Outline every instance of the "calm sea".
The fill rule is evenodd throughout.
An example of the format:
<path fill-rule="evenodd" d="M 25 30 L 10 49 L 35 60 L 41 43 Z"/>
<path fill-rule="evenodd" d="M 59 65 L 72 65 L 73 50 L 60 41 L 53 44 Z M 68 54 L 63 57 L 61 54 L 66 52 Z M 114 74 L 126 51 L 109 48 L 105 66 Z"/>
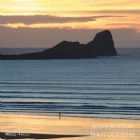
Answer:
<path fill-rule="evenodd" d="M 0 61 L 1 72 L 0 76 L 1 88 L 1 111 L 4 112 L 33 113 L 40 114 L 50 114 L 55 115 L 60 112 L 64 115 L 69 116 L 99 117 L 108 118 L 121 118 L 136 119 L 140 119 L 140 56 L 118 56 L 116 57 L 105 57 L 94 59 L 52 60 L 34 60 L 4 61 Z"/>

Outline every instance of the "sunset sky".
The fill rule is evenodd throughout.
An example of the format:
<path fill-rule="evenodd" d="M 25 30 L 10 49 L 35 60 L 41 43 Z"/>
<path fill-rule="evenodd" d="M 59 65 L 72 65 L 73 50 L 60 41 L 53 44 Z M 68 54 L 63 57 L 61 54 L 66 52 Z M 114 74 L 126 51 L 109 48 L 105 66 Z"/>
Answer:
<path fill-rule="evenodd" d="M 140 0 L 86 0 L 0 0 L 0 46 L 4 48 L 35 48 L 41 48 L 50 47 L 63 40 L 78 41 L 85 43 L 92 39 L 97 32 L 105 29 L 109 29 L 112 31 L 117 48 L 118 47 L 140 47 Z"/>

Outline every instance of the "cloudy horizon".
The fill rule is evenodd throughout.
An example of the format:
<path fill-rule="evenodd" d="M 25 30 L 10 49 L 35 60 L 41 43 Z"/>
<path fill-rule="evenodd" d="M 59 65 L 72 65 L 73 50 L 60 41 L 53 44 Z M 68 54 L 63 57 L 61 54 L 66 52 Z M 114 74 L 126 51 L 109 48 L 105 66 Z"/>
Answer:
<path fill-rule="evenodd" d="M 136 48 L 140 48 L 140 4 L 140 0 L 136 0 L 135 2 L 131 0 L 113 0 L 109 1 L 99 0 L 98 1 L 94 0 L 84 1 L 86 0 L 73 0 L 69 1 L 65 0 L 12 0 L 0 0 L 0 47 L 5 48 L 45 48 L 52 47 L 56 44 L 64 40 L 73 41 L 78 41 L 82 43 L 86 43 L 92 39 L 93 39 L 96 33 L 107 29 L 112 31 L 113 36 L 116 47 L 121 48 L 132 47 Z"/>

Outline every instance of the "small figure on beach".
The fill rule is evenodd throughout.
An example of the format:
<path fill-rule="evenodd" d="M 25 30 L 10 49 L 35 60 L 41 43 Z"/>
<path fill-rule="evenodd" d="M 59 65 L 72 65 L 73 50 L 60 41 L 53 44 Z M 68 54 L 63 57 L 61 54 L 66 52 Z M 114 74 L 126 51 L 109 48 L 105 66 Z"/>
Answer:
<path fill-rule="evenodd" d="M 59 112 L 59 120 L 61 120 L 61 112 Z"/>

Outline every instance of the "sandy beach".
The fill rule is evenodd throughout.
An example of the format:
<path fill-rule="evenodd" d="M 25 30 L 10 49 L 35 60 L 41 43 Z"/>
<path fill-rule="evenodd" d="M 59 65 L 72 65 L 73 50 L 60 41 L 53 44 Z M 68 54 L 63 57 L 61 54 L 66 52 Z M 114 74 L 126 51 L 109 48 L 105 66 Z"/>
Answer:
<path fill-rule="evenodd" d="M 60 121 L 58 116 L 33 115 L 25 114 L 19 114 L 1 113 L 0 116 L 0 129 L 4 137 L 5 136 L 9 136 L 9 137 L 13 135 L 13 139 L 18 136 L 23 136 L 29 139 L 50 139 L 48 138 L 54 139 L 53 136 L 56 136 L 55 139 L 64 140 L 117 140 L 139 140 L 140 138 L 140 121 L 138 120 L 134 120 L 108 119 L 90 118 L 68 117 L 63 117 L 63 115 Z"/>

